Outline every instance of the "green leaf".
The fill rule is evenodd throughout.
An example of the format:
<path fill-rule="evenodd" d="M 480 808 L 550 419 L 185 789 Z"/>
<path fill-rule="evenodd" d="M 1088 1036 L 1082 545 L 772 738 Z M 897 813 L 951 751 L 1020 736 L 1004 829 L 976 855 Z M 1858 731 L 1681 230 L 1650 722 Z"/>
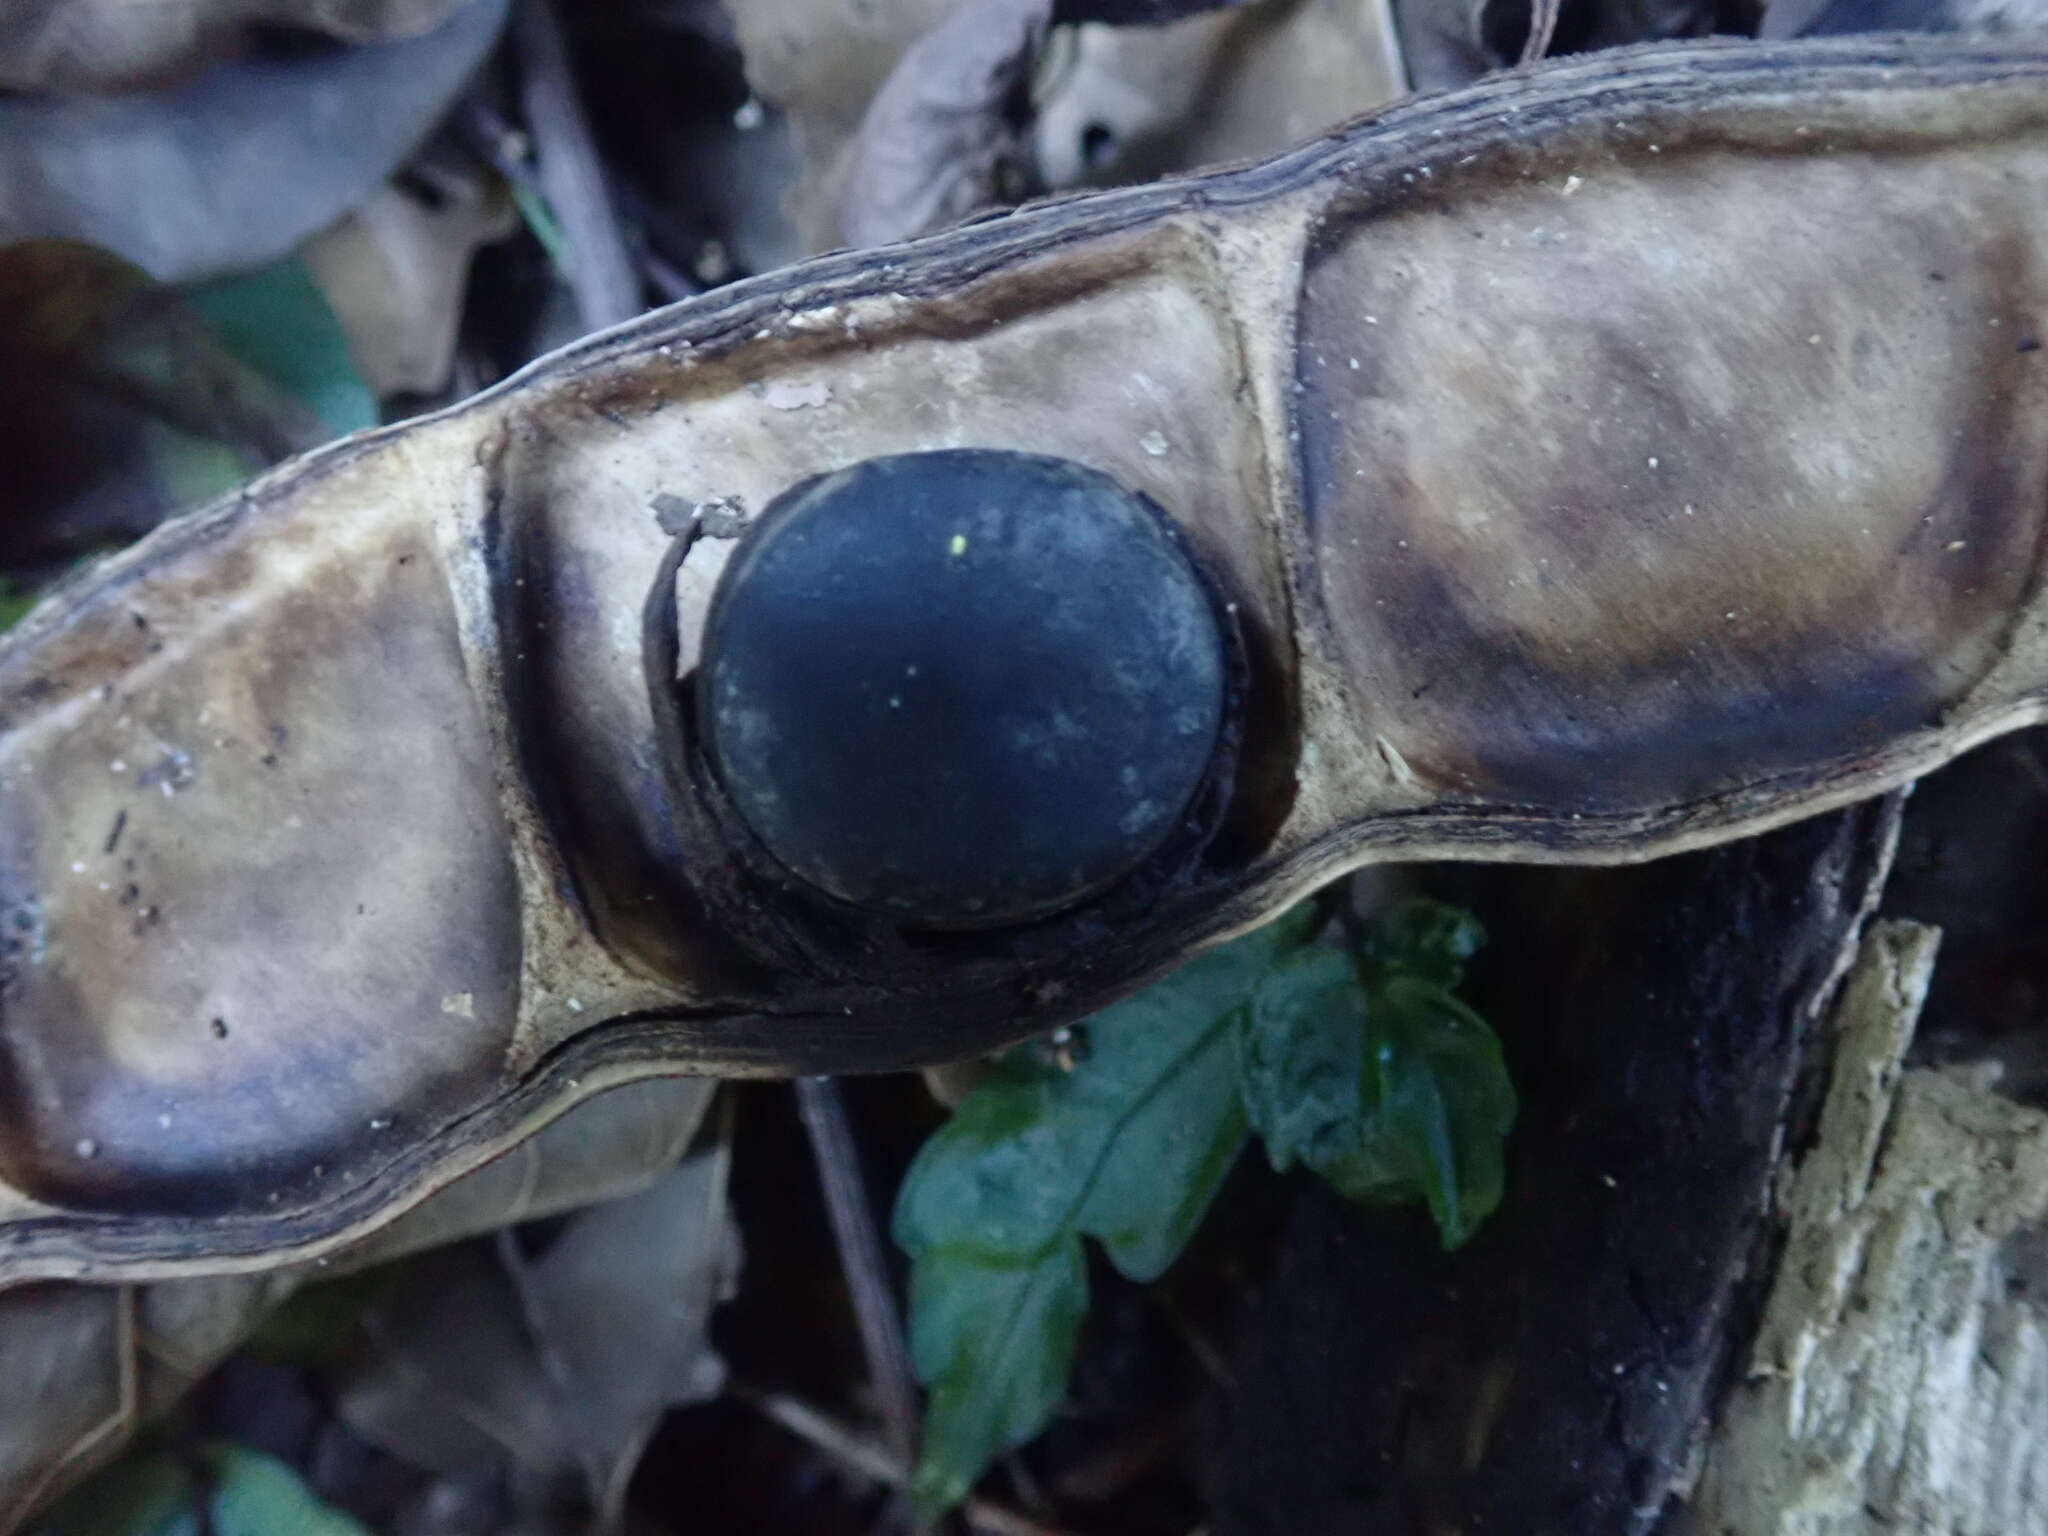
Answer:
<path fill-rule="evenodd" d="M 1274 964 L 1309 938 L 1316 916 L 1298 909 L 1276 923 L 1209 952 L 1150 988 L 1095 1015 L 1082 1027 L 1086 1057 L 1068 1072 L 1016 1053 L 1000 1063 L 921 1150 L 899 1195 L 894 1224 L 896 1242 L 912 1256 L 912 1350 L 920 1377 L 932 1388 L 916 1494 L 928 1514 L 957 1502 L 992 1457 L 1041 1429 L 1064 1392 L 1086 1289 L 1080 1237 L 1096 1237 L 1119 1270 L 1137 1280 L 1156 1279 L 1185 1246 L 1243 1144 L 1246 1120 L 1237 1088 L 1233 1020 Z"/>
<path fill-rule="evenodd" d="M 1083 1025 L 1089 1056 L 1070 1074 L 1012 1057 L 999 1064 L 924 1147 L 906 1177 L 895 1214 L 895 1240 L 913 1256 L 936 1247 L 962 1247 L 990 1261 L 1027 1262 L 1078 1229 L 1103 1237 L 1142 1272 L 1158 1273 L 1164 1236 L 1134 1231 L 1145 1214 L 1186 1239 L 1243 1133 L 1237 1106 L 1227 1091 L 1230 1049 L 1223 1027 L 1281 953 L 1301 943 L 1307 931 L 1300 916 L 1291 916 L 1207 953 L 1146 990 L 1095 1015 Z M 1186 1184 L 1205 1181 L 1192 1213 Z"/>
<path fill-rule="evenodd" d="M 1386 1143 L 1408 1181 L 1420 1187 L 1448 1249 L 1462 1245 L 1498 1204 L 1504 1188 L 1504 1142 L 1515 1118 L 1516 1100 L 1496 1036 L 1475 1012 L 1444 990 L 1416 977 L 1395 977 L 1374 994 L 1369 1049 Z"/>
<path fill-rule="evenodd" d="M 1098 1240 L 1119 1272 L 1140 1283 L 1158 1279 L 1186 1246 L 1243 1146 L 1247 1127 L 1237 1088 L 1234 1045 L 1227 1012 L 1174 1064 L 1171 1078 L 1132 1105 L 1077 1214 L 1079 1230 Z M 1125 1024 L 1118 1031 L 1134 1034 L 1144 1026 Z"/>
<path fill-rule="evenodd" d="M 1259 1135 L 1277 1172 L 1299 1162 L 1329 1177 L 1333 1170 L 1361 1161 L 1360 1136 L 1364 1120 L 1366 995 L 1353 957 L 1335 948 L 1319 947 L 1295 955 L 1273 971 L 1257 989 L 1237 1033 L 1240 1089 L 1251 1127 Z"/>
<path fill-rule="evenodd" d="M 1447 1248 L 1460 1247 L 1499 1203 L 1504 1183 L 1503 1143 L 1514 1119 L 1515 1099 L 1496 1037 L 1479 1017 L 1437 980 L 1457 973 L 1478 944 L 1478 925 L 1453 909 L 1408 903 L 1377 927 L 1358 958 L 1330 948 L 1302 952 L 1273 970 L 1242 1014 L 1237 1047 L 1245 1109 L 1276 1170 L 1300 1162 L 1359 1204 L 1425 1199 Z"/>
<path fill-rule="evenodd" d="M 338 436 L 378 424 L 377 401 L 356 372 L 341 325 L 301 259 L 289 257 L 252 272 L 183 288 L 182 295 L 229 351 L 314 412 L 331 434 Z"/>
<path fill-rule="evenodd" d="M 22 618 L 34 605 L 37 595 L 30 591 L 20 590 L 5 576 L 0 576 L 0 634 L 3 634 Z"/>
<path fill-rule="evenodd" d="M 918 1375 L 930 1388 L 922 1450 L 910 1493 L 921 1519 L 929 1521 L 962 1499 L 993 1456 L 1034 1436 L 1051 1417 L 1065 1393 L 1087 1298 L 1086 1271 L 1079 1238 L 1071 1236 L 1023 1264 L 990 1263 L 956 1248 L 923 1255 L 913 1271 L 911 1349 Z"/>
<path fill-rule="evenodd" d="M 1455 989 L 1462 981 L 1466 964 L 1485 942 L 1485 932 L 1477 918 L 1461 909 L 1424 898 L 1414 898 L 1396 904 L 1370 924 L 1359 958 L 1367 974 L 1378 978 L 1401 972 L 1420 976 L 1447 990 Z"/>
<path fill-rule="evenodd" d="M 163 1452 L 131 1455 L 96 1475 L 61 1501 L 38 1528 L 40 1536 L 198 1536 L 202 1529 L 221 1536 L 367 1536 L 362 1525 L 316 1498 L 289 1467 L 272 1457 L 238 1446 L 210 1446 L 188 1461 Z M 200 1501 L 205 1500 L 207 1520 L 200 1520 Z"/>
<path fill-rule="evenodd" d="M 993 1263 L 1027 1263 L 1050 1249 L 1070 1231 L 1078 1194 L 1075 1174 L 1100 1153 L 1100 1139 L 1088 1133 L 1109 1130 L 1058 1112 L 1063 1095 L 1059 1073 L 1015 1055 L 993 1065 L 981 1084 L 960 1103 L 947 1123 L 926 1142 L 906 1175 L 894 1213 L 893 1231 L 897 1244 L 914 1257 L 939 1248 L 954 1247 Z"/>
<path fill-rule="evenodd" d="M 350 366 L 337 322 L 296 261 L 247 277 L 187 290 L 165 288 L 110 254 L 70 242 L 41 240 L 0 247 L 0 379 L 6 380 L 16 439 L 36 445 L 23 470 L 0 483 L 0 524 L 8 529 L 7 565 L 39 569 L 129 541 L 175 513 L 234 488 L 270 464 L 374 420 L 374 404 Z"/>

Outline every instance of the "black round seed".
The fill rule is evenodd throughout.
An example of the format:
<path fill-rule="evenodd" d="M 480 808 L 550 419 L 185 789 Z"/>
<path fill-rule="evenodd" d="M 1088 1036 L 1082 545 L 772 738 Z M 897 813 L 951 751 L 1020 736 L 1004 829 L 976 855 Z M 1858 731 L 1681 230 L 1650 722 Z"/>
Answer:
<path fill-rule="evenodd" d="M 992 450 L 956 450 L 878 458 L 793 488 L 767 509 L 727 565 L 707 620 L 696 705 L 710 759 L 726 792 L 767 850 L 788 870 L 836 898 L 915 926 L 991 925 L 1044 915 L 1102 890 L 1157 850 L 1185 813 L 1217 747 L 1226 690 L 1225 645 L 1213 601 L 1176 535 L 1154 506 L 1100 473 L 1062 459 Z"/>

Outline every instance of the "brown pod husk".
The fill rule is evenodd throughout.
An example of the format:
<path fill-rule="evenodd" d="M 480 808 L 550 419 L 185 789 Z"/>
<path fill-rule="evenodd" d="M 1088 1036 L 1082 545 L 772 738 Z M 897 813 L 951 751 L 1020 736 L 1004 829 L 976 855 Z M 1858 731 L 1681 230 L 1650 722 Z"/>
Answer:
<path fill-rule="evenodd" d="M 1874 794 L 2041 715 L 2048 656 L 2036 563 L 2048 476 L 2047 281 L 2048 51 L 1950 40 L 1702 46 L 1603 53 L 1399 107 L 1256 166 L 1034 207 L 899 248 L 824 258 L 677 306 L 566 349 L 462 407 L 303 457 L 74 580 L 0 643 L 0 1282 L 267 1268 L 354 1240 L 604 1086 L 656 1073 L 779 1074 L 879 1069 L 972 1055 L 1088 1011 L 1349 868 L 1387 858 L 1626 863 L 1746 835 Z M 1055 453 L 1104 472 L 1163 507 L 1233 605 L 1244 662 L 1233 740 L 1186 829 L 1144 869 L 1071 913 L 1021 929 L 913 939 L 805 898 L 750 850 L 701 772 L 680 697 L 724 544 L 678 553 L 655 499 L 768 501 L 797 480 L 875 456 L 950 445 Z"/>

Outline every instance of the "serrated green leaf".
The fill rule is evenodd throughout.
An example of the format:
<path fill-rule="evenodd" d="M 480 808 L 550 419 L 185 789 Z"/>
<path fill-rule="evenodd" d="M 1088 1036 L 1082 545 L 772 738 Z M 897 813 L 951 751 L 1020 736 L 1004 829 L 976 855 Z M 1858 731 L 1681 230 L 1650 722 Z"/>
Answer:
<path fill-rule="evenodd" d="M 1396 977 L 1375 992 L 1368 1053 L 1377 1082 L 1378 1109 L 1386 1127 L 1385 1144 L 1424 1195 L 1447 1248 L 1460 1247 L 1499 1203 L 1504 1185 L 1504 1142 L 1515 1117 L 1516 1101 L 1496 1036 L 1478 1015 L 1446 991 L 1418 977 Z"/>
<path fill-rule="evenodd" d="M 1023 1264 L 990 1263 L 961 1250 L 940 1249 L 921 1256 L 913 1272 L 911 1344 L 913 1363 L 930 1390 L 922 1449 L 910 1492 L 921 1519 L 930 1520 L 962 1499 L 994 1455 L 1029 1439 L 1043 1427 L 1065 1394 L 1087 1298 L 1086 1270 L 1079 1239 L 1072 1235 Z"/>
<path fill-rule="evenodd" d="M 238 1446 L 217 1444 L 186 1460 L 162 1452 L 132 1455 L 101 1472 L 65 1498 L 37 1528 L 41 1536 L 198 1536 L 202 1530 L 221 1536 L 368 1536 L 361 1524 L 315 1497 L 290 1467 L 272 1457 Z M 204 1499 L 206 1519 L 201 1522 L 199 1504 Z"/>
<path fill-rule="evenodd" d="M 1251 1126 L 1264 1143 L 1274 1169 L 1284 1171 L 1298 1161 L 1320 1172 L 1350 1157 L 1362 1115 L 1362 1088 L 1365 1078 L 1365 994 L 1354 959 L 1343 951 L 1321 946 L 1290 957 L 1258 985 L 1238 1034 L 1240 1090 Z"/>
<path fill-rule="evenodd" d="M 1462 983 L 1465 966 L 1485 942 L 1485 930 L 1476 917 L 1462 909 L 1424 898 L 1413 898 L 1398 903 L 1376 918 L 1369 928 L 1358 959 L 1368 977 L 1376 980 L 1403 973 L 1422 977 L 1449 991 Z"/>
<path fill-rule="evenodd" d="M 1115 1180 L 1091 1209 L 1119 1253 L 1152 1270 L 1160 1243 L 1141 1240 L 1132 1226 L 1139 1210 L 1150 1209 L 1163 1224 L 1192 1226 L 1182 1183 L 1211 1172 L 1202 1205 L 1236 1149 L 1225 1128 L 1239 1113 L 1220 1085 L 1230 1057 L 1221 1029 L 1281 953 L 1303 941 L 1304 923 L 1291 917 L 1210 951 L 1144 991 L 1095 1015 L 1084 1026 L 1088 1058 L 1068 1074 L 1011 1059 L 999 1064 L 918 1154 L 899 1195 L 894 1227 L 897 1243 L 913 1256 L 935 1247 L 960 1247 L 992 1261 L 1029 1261 L 1075 1230 L 1097 1231 L 1082 1215 L 1112 1165 Z M 1148 1189 L 1132 1185 L 1139 1169 L 1155 1173 Z"/>
<path fill-rule="evenodd" d="M 1240 1083 L 1248 1118 L 1277 1170 L 1300 1162 L 1356 1203 L 1379 1204 L 1425 1199 L 1448 1249 L 1460 1246 L 1499 1202 L 1504 1182 L 1503 1145 L 1516 1105 L 1497 1040 L 1484 1022 L 1434 978 L 1456 973 L 1477 946 L 1479 926 L 1454 909 L 1410 902 L 1377 925 L 1358 958 L 1330 948 L 1302 952 L 1273 969 L 1241 1016 L 1238 1044 Z"/>
<path fill-rule="evenodd" d="M 1185 1248 L 1244 1144 L 1246 1124 L 1237 1088 L 1234 1044 L 1226 1015 L 1175 1065 L 1172 1082 L 1134 1105 L 1078 1213 L 1078 1229 L 1100 1241 L 1114 1266 L 1128 1278 L 1142 1283 L 1158 1279 Z"/>
<path fill-rule="evenodd" d="M 897 1243 L 912 1255 L 912 1344 L 918 1375 L 932 1388 L 915 1495 L 928 1515 L 957 1503 L 993 1456 L 1038 1432 L 1064 1393 L 1086 1289 L 1080 1238 L 1095 1236 L 1121 1271 L 1139 1281 L 1157 1278 L 1185 1246 L 1241 1147 L 1246 1123 L 1236 1086 L 1234 1020 L 1265 973 L 1312 934 L 1316 918 L 1300 912 L 1209 952 L 1142 993 L 1097 1014 L 1081 1027 L 1086 1056 L 1069 1072 L 1014 1056 L 998 1065 L 920 1152 L 899 1195 L 893 1226 Z"/>
<path fill-rule="evenodd" d="M 1077 1117 L 1058 1113 L 1061 1098 L 1059 1074 L 1014 1056 L 997 1063 L 923 1147 L 907 1173 L 894 1211 L 893 1232 L 897 1244 L 914 1257 L 942 1247 L 958 1248 L 992 1263 L 1026 1263 L 1042 1254 L 1070 1230 L 1078 1195 L 1071 1170 L 1086 1166 L 1100 1142 L 1087 1134 L 1096 1129 Z"/>

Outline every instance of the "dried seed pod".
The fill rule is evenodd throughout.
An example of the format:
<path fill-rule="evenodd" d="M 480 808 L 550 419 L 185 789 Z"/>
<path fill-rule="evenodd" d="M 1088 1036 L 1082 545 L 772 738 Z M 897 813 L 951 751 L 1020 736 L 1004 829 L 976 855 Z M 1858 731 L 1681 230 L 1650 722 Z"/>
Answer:
<path fill-rule="evenodd" d="M 1621 862 L 1735 837 L 1872 794 L 2045 713 L 2048 631 L 2038 560 L 2048 489 L 2048 53 L 2026 47 L 1901 41 L 1689 46 L 1590 56 L 1407 105 L 1258 166 L 1041 206 L 893 250 L 831 257 L 698 299 L 575 346 L 455 411 L 330 447 L 161 532 L 65 588 L 0 644 L 0 1275 L 140 1276 L 274 1264 L 362 1234 L 605 1084 L 653 1074 L 835 1072 L 965 1056 L 1084 1012 L 1349 867 L 1384 857 Z M 888 903 L 820 900 L 771 851 L 691 707 L 724 543 L 676 540 L 650 508 L 664 496 L 759 505 L 862 461 L 962 446 L 1066 459 L 1162 509 L 1231 617 L 1230 686 L 1213 752 L 1174 829 L 1132 867 L 1106 856 L 1061 894 L 1042 881 L 995 926 L 912 932 Z M 960 885 L 918 897 L 958 917 Z"/>

